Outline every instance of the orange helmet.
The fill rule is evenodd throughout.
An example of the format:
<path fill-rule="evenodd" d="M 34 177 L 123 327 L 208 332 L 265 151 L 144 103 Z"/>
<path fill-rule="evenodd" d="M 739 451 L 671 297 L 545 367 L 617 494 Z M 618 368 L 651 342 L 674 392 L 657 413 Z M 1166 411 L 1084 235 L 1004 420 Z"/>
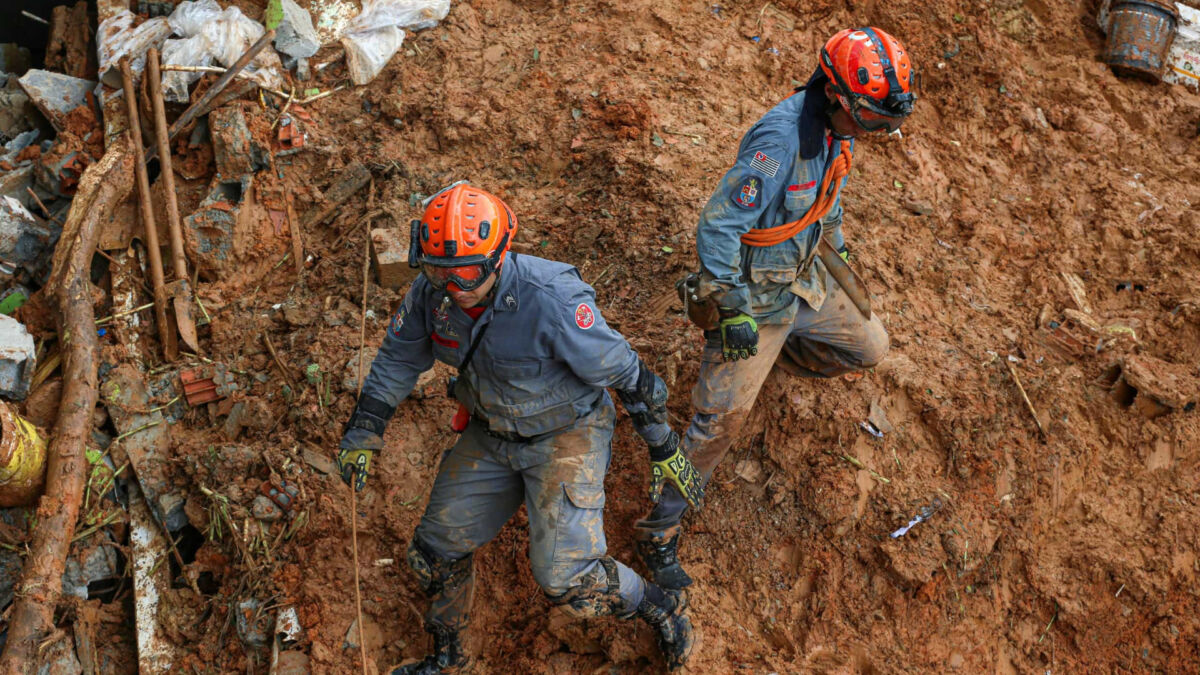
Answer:
<path fill-rule="evenodd" d="M 842 30 L 827 41 L 820 53 L 820 67 L 831 82 L 838 101 L 860 126 L 868 131 L 895 130 L 911 112 L 916 98 L 913 92 L 915 74 L 906 51 L 899 41 L 884 31 L 870 27 Z"/>
<path fill-rule="evenodd" d="M 517 220 L 511 209 L 498 197 L 461 181 L 442 190 L 426 200 L 426 207 L 422 219 L 412 221 L 410 265 L 421 269 L 435 287 L 440 289 L 452 282 L 462 290 L 469 291 L 481 286 L 503 263 L 517 228 Z"/>

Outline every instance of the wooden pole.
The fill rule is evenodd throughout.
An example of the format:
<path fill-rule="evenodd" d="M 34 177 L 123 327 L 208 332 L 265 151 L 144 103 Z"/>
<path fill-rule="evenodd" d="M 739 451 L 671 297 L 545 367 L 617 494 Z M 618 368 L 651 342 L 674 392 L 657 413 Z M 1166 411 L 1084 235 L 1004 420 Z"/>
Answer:
<path fill-rule="evenodd" d="M 142 219 L 145 229 L 145 241 L 148 250 L 158 332 L 166 361 L 174 361 L 178 356 L 177 344 L 167 317 L 167 307 L 160 247 L 151 201 L 149 181 L 144 159 L 141 131 L 137 106 L 137 99 L 128 58 L 121 58 L 120 66 L 130 134 L 132 142 L 139 201 Z"/>
<path fill-rule="evenodd" d="M 191 309 L 191 292 L 182 232 L 182 226 L 178 206 L 165 112 L 165 106 L 161 88 L 161 78 L 159 70 L 159 53 L 152 47 L 147 54 L 147 75 L 155 125 L 155 132 L 160 165 L 160 178 L 163 182 L 175 280 L 171 285 L 175 312 L 175 323 L 184 342 L 194 353 L 199 351 L 197 332 Z"/>

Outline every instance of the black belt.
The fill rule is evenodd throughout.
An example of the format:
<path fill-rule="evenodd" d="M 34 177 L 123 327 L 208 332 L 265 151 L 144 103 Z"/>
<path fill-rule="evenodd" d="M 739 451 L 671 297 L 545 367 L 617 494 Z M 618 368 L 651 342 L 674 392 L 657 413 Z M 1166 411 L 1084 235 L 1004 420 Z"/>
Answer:
<path fill-rule="evenodd" d="M 488 420 L 481 415 L 473 413 L 472 417 L 480 426 L 486 435 L 501 441 L 519 443 L 528 443 L 540 437 L 541 436 L 526 436 L 513 432 L 497 431 L 490 429 Z"/>

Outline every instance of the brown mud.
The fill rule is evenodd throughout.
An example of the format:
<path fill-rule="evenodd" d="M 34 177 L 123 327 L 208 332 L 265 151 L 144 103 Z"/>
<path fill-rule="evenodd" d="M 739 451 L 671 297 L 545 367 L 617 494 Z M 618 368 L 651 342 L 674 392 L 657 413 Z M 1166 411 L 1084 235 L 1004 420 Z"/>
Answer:
<path fill-rule="evenodd" d="M 248 666 L 228 605 L 236 597 L 297 606 L 314 673 L 356 673 L 359 653 L 344 644 L 355 614 L 348 491 L 318 457 L 331 458 L 356 390 L 364 247 L 369 227 L 403 227 L 418 214 L 412 198 L 463 177 L 499 193 L 519 214 L 516 250 L 574 263 L 596 288 L 602 312 L 670 382 L 675 424 L 688 419 L 702 339 L 672 300 L 674 280 L 695 266 L 695 220 L 749 125 L 810 75 L 822 40 L 845 26 L 871 23 L 900 37 L 923 74 L 923 95 L 901 138 L 863 138 L 843 195 L 851 260 L 870 287 L 893 344 L 886 361 L 857 381 L 769 378 L 743 436 L 714 477 L 705 508 L 687 518 L 681 556 L 694 578 L 693 616 L 702 638 L 688 672 L 1196 672 L 1200 667 L 1199 416 L 1173 393 L 1195 391 L 1200 372 L 1200 140 L 1200 96 L 1183 88 L 1119 79 L 1098 58 L 1105 44 L 1090 3 L 877 1 L 749 4 L 481 0 L 455 3 L 442 26 L 413 35 L 376 81 L 293 110 L 308 147 L 257 173 L 253 198 L 257 228 L 233 267 L 202 277 L 198 294 L 213 323 L 204 335 L 208 357 L 247 373 L 237 396 L 259 409 L 231 438 L 224 423 L 232 401 L 192 410 L 172 431 L 178 485 L 186 485 L 192 524 L 210 534 L 219 510 L 200 484 L 226 497 L 235 528 L 203 545 L 191 570 L 220 588 L 213 600 L 198 599 L 186 585 L 169 593 L 159 616 L 180 653 L 180 672 L 244 672 Z M 395 414 L 368 488 L 357 500 L 363 601 L 372 666 L 382 669 L 429 648 L 419 617 L 425 603 L 404 564 L 404 550 L 424 506 L 440 455 L 454 440 L 442 365 Z M 604 619 L 583 627 L 555 618 L 529 572 L 524 512 L 476 555 L 477 595 L 468 643 L 483 673 L 656 673 L 662 664 L 645 626 Z M 609 553 L 633 561 L 632 524 L 645 512 L 646 450 L 622 418 L 607 486 Z M 338 172 L 359 160 L 373 170 L 374 183 L 303 235 L 309 258 L 302 280 L 282 257 L 290 250 L 281 194 L 291 191 L 298 214 L 320 205 Z M 1183 380 L 1162 396 L 1170 411 L 1154 419 L 1110 390 L 1109 367 L 1131 357 L 1152 359 Z M 283 521 L 258 531 L 249 506 L 273 471 L 299 484 L 307 522 L 289 534 Z M 181 170 L 181 211 L 191 211 L 204 193 L 212 155 L 191 149 Z M 376 347 L 401 294 L 380 289 L 371 277 L 366 347 Z M 887 536 L 936 499 L 942 507 L 900 539 Z M 1017 374 L 1047 435 L 1042 439 L 1005 360 Z M 345 75 L 338 62 L 317 75 L 323 90 Z M 129 663 L 133 633 L 115 636 Z M 313 63 L 334 59 L 341 47 L 325 47 Z"/>

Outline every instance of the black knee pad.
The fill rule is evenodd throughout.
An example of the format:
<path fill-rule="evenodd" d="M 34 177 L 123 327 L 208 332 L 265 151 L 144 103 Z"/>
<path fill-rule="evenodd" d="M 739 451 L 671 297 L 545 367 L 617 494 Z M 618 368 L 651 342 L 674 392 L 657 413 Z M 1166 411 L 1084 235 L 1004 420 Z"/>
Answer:
<path fill-rule="evenodd" d="M 473 560 L 473 553 L 457 560 L 451 560 L 438 556 L 431 551 L 415 536 L 407 549 L 406 555 L 408 563 L 416 578 L 419 586 L 429 598 L 440 594 L 447 588 L 457 587 L 471 575 Z"/>
<path fill-rule="evenodd" d="M 579 583 L 561 595 L 549 596 L 550 601 L 564 610 L 569 616 L 578 619 L 625 614 L 629 611 L 620 595 L 620 582 L 615 560 L 608 556 L 598 559 L 599 565 L 590 572 L 579 579 Z"/>

